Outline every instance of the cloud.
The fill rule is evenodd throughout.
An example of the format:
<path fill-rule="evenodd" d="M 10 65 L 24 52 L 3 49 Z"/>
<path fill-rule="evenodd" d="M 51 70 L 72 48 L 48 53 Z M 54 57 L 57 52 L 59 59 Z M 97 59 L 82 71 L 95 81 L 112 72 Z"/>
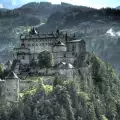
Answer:
<path fill-rule="evenodd" d="M 14 5 L 18 4 L 17 3 L 16 0 L 11 0 L 11 4 Z"/>
<path fill-rule="evenodd" d="M 106 33 L 107 36 L 116 37 L 120 37 L 120 31 L 117 31 L 117 33 L 114 29 L 113 31 L 113 28 L 110 28 Z"/>
<path fill-rule="evenodd" d="M 0 3 L 0 8 L 4 8 L 2 3 L 1 5 Z"/>

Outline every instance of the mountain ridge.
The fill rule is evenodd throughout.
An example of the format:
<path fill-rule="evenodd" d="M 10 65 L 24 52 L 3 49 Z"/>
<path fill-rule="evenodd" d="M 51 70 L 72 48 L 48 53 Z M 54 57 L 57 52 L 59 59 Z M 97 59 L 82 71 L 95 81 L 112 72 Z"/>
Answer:
<path fill-rule="evenodd" d="M 115 8 L 120 9 L 120 6 L 118 6 Z"/>

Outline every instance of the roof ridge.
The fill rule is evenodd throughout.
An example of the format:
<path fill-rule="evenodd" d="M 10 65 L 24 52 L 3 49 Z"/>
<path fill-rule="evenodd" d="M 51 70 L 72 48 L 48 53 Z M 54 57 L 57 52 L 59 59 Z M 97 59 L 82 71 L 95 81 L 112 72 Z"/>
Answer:
<path fill-rule="evenodd" d="M 7 79 L 18 79 L 18 76 L 12 71 L 11 71 L 6 78 Z"/>

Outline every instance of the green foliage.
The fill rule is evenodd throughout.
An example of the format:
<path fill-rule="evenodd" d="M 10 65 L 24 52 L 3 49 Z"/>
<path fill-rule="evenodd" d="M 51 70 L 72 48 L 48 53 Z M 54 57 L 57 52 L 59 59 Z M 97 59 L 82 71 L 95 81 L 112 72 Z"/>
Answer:
<path fill-rule="evenodd" d="M 53 86 L 49 85 L 43 85 L 44 89 L 45 89 L 45 93 L 48 94 L 52 92 L 53 90 Z"/>
<path fill-rule="evenodd" d="M 47 51 L 44 51 L 40 53 L 38 57 L 39 61 L 38 63 L 41 68 L 48 68 L 53 66 L 53 56 L 51 52 Z"/>
<path fill-rule="evenodd" d="M 98 57 L 93 54 L 91 57 L 92 69 L 93 77 L 95 80 L 95 82 L 102 82 L 103 81 L 106 74 L 106 64 Z"/>
<path fill-rule="evenodd" d="M 102 115 L 102 120 L 108 120 L 105 115 Z"/>
<path fill-rule="evenodd" d="M 28 90 L 26 90 L 21 93 L 20 92 L 20 97 L 22 97 L 28 94 L 33 95 L 36 93 L 37 89 L 38 88 L 33 88 L 35 87 L 31 88 Z"/>
<path fill-rule="evenodd" d="M 115 79 L 119 79 L 116 73 L 115 74 L 115 70 L 114 70 L 112 65 L 110 63 L 106 63 L 107 71 L 108 72 L 109 72 L 110 77 Z"/>
<path fill-rule="evenodd" d="M 87 93 L 83 92 L 79 92 L 77 93 L 79 97 L 83 98 L 85 101 L 89 101 L 90 99 Z"/>
<path fill-rule="evenodd" d="M 56 87 L 58 85 L 62 85 L 63 84 L 63 80 L 59 77 L 61 76 L 57 74 L 56 73 L 55 78 L 53 82 L 53 87 Z"/>
<path fill-rule="evenodd" d="M 65 87 L 61 86 L 57 85 L 59 86 L 56 86 L 55 91 L 55 93 L 57 97 L 58 102 L 62 105 L 64 105 L 62 106 L 66 109 L 67 113 L 68 116 L 67 116 L 69 120 L 75 120 L 74 116 L 73 107 L 72 109 L 72 104 L 69 93 L 68 92 Z"/>
<path fill-rule="evenodd" d="M 4 71 L 3 68 L 3 67 L 0 63 L 0 76 L 2 79 Z"/>
<path fill-rule="evenodd" d="M 33 85 L 28 89 L 25 90 L 20 93 L 20 97 L 24 97 L 26 95 L 33 95 L 38 91 L 42 89 L 43 89 L 43 82 L 41 78 L 37 77 L 30 77 L 26 79 L 26 82 L 33 82 L 33 83 L 37 82 L 37 85 L 33 86 Z"/>

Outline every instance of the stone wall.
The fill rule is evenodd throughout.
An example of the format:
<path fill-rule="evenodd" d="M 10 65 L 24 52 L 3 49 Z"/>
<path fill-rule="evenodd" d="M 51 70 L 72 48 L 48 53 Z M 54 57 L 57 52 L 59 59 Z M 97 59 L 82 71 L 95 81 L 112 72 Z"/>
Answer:
<path fill-rule="evenodd" d="M 19 80 L 15 79 L 10 79 L 12 80 L 8 79 L 10 80 L 6 80 L 6 84 L 5 95 L 5 99 L 8 101 L 18 101 L 19 99 Z"/>
<path fill-rule="evenodd" d="M 20 84 L 19 89 L 20 87 L 20 92 L 27 89 L 31 87 L 33 81 L 20 80 Z"/>

